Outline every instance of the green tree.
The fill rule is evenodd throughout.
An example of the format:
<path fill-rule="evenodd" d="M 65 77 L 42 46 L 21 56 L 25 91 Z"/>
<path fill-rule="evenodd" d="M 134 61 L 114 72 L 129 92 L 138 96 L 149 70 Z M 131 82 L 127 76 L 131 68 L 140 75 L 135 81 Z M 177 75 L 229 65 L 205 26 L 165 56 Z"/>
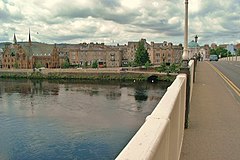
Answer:
<path fill-rule="evenodd" d="M 138 47 L 135 54 L 135 58 L 134 62 L 135 62 L 137 66 L 143 66 L 148 60 L 150 64 L 150 61 L 148 53 L 144 46 L 144 42 L 143 41 L 139 41 L 138 46 Z"/>
<path fill-rule="evenodd" d="M 20 68 L 19 67 L 17 62 L 14 63 L 14 68 L 16 69 Z"/>
<path fill-rule="evenodd" d="M 42 63 L 39 61 L 37 61 L 36 64 L 36 66 L 34 67 L 39 68 L 44 67 Z"/>
<path fill-rule="evenodd" d="M 69 68 L 70 67 L 70 63 L 68 61 L 64 61 L 62 65 L 62 68 Z"/>
<path fill-rule="evenodd" d="M 98 63 L 96 59 L 92 64 L 92 68 L 98 68 Z"/>
<path fill-rule="evenodd" d="M 86 60 L 84 63 L 84 67 L 87 68 L 88 64 L 88 62 Z"/>
<path fill-rule="evenodd" d="M 174 63 L 170 65 L 169 70 L 171 73 L 178 73 L 180 70 L 180 66 L 181 65 L 177 64 Z"/>
<path fill-rule="evenodd" d="M 166 63 L 162 63 L 157 69 L 158 72 L 166 72 L 167 68 Z"/>
<path fill-rule="evenodd" d="M 227 49 L 221 47 L 217 47 L 216 51 L 217 55 L 221 55 L 221 57 L 226 57 L 228 53 L 226 52 L 228 52 Z"/>
<path fill-rule="evenodd" d="M 61 67 L 64 68 L 69 68 L 70 66 L 70 62 L 68 57 L 65 57 L 64 61 Z"/>
<path fill-rule="evenodd" d="M 229 54 L 227 50 L 228 49 L 226 49 L 222 47 L 218 47 L 215 49 L 211 49 L 210 51 L 210 55 L 214 55 L 213 54 L 220 56 L 218 55 L 221 55 L 221 57 L 225 57 L 229 56 Z"/>
<path fill-rule="evenodd" d="M 210 49 L 210 55 L 216 55 L 217 54 L 215 49 Z"/>
<path fill-rule="evenodd" d="M 134 62 L 136 61 L 128 61 L 128 65 L 126 66 L 131 67 L 136 67 L 138 65 Z"/>
<path fill-rule="evenodd" d="M 147 70 L 151 65 L 151 64 L 148 60 L 144 65 Z"/>

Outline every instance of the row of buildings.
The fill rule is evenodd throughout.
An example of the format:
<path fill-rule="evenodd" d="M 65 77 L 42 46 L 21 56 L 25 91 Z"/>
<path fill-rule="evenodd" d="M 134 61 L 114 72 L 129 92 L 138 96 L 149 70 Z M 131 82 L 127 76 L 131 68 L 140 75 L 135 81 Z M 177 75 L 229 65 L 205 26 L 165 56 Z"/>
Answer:
<path fill-rule="evenodd" d="M 118 67 L 127 66 L 134 61 L 136 51 L 138 46 L 138 42 L 129 42 L 124 45 L 115 45 L 117 46 L 106 45 L 103 43 L 91 43 L 69 44 L 49 44 L 34 42 L 31 41 L 31 37 L 29 32 L 29 38 L 28 42 L 22 42 L 18 43 L 14 33 L 14 44 L 6 44 L 0 51 L 1 53 L 0 64 L 2 68 L 7 69 L 15 68 L 28 69 L 36 68 L 38 66 L 49 68 L 61 68 L 66 61 L 71 64 L 69 65 L 75 66 L 79 66 L 92 67 L 93 62 L 97 61 L 99 67 Z M 158 65 L 164 62 L 173 63 L 180 63 L 183 51 L 183 47 L 181 44 L 177 45 L 174 45 L 165 41 L 162 43 L 147 43 L 146 39 L 141 39 L 144 43 L 146 49 L 147 49 L 151 63 L 155 65 Z M 207 58 L 209 57 L 210 49 L 208 45 L 200 47 L 197 42 L 197 37 L 195 37 L 195 40 L 189 43 L 189 57 L 195 55 L 200 52 Z"/>

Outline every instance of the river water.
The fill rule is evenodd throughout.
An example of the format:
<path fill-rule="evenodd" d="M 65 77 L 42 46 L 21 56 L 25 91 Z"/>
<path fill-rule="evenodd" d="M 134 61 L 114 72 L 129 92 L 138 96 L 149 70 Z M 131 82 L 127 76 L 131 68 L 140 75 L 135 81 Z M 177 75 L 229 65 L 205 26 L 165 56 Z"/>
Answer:
<path fill-rule="evenodd" d="M 124 147 L 144 122 L 146 116 L 150 114 L 165 92 L 169 83 L 126 82 L 112 81 L 63 81 L 28 80 L 24 79 L 17 80 L 9 79 L 0 79 L 0 160 L 63 160 L 103 160 L 114 159 Z"/>

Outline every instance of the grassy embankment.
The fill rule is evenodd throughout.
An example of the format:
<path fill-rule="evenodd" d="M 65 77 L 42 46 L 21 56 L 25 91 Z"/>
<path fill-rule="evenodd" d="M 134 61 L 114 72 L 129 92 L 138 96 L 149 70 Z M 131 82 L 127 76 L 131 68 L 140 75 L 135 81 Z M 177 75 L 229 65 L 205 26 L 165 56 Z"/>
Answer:
<path fill-rule="evenodd" d="M 157 72 L 138 72 L 118 71 L 110 71 L 90 70 L 91 71 L 85 70 L 52 70 L 48 69 L 48 70 L 37 71 L 33 72 L 32 70 L 20 70 L 14 69 L 16 70 L 0 70 L 0 78 L 12 78 L 19 79 L 17 78 L 38 79 L 72 79 L 93 80 L 129 80 L 146 81 L 151 75 L 155 75 L 157 76 L 159 81 L 172 81 L 175 79 L 176 75 L 171 75 L 161 74 Z"/>

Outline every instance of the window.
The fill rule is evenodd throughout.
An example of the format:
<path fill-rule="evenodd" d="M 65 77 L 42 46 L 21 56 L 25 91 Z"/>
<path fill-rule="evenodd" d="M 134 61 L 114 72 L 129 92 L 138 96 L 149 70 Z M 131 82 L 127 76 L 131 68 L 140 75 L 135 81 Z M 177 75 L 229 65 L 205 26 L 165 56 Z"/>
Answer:
<path fill-rule="evenodd" d="M 115 56 L 111 56 L 111 61 L 115 61 Z"/>
<path fill-rule="evenodd" d="M 72 59 L 75 60 L 76 58 L 76 53 L 74 51 L 72 54 Z"/>

